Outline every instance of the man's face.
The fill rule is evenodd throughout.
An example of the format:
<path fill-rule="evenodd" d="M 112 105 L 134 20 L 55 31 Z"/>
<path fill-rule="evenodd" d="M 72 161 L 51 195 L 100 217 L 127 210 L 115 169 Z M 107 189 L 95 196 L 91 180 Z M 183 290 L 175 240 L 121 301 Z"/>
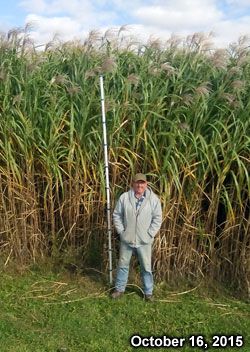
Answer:
<path fill-rule="evenodd" d="M 139 180 L 140 181 L 133 182 L 133 187 L 134 191 L 138 194 L 143 194 L 145 190 L 147 187 L 147 182 Z"/>

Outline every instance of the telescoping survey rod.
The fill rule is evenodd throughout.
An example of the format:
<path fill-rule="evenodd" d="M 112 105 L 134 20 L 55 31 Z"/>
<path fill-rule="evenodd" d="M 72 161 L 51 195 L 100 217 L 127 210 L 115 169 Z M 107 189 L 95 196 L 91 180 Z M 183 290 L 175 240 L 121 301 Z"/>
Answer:
<path fill-rule="evenodd" d="M 111 233 L 112 233 L 111 228 L 110 198 L 109 177 L 108 158 L 107 137 L 106 124 L 105 109 L 104 94 L 103 81 L 103 77 L 104 76 L 100 75 L 100 79 L 101 99 L 102 114 L 103 136 L 104 155 L 105 161 L 105 170 L 106 186 L 107 208 L 107 213 L 108 235 L 108 241 L 109 263 L 109 272 L 110 286 L 112 283 L 112 254 Z"/>

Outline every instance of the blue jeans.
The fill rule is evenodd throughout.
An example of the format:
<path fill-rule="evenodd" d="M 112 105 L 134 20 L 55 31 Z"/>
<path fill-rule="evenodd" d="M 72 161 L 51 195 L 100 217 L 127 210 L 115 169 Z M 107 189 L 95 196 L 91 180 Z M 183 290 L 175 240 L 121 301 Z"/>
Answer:
<path fill-rule="evenodd" d="M 151 263 L 152 243 L 143 245 L 138 248 L 134 248 L 123 242 L 120 242 L 120 254 L 118 267 L 115 285 L 116 291 L 124 292 L 128 280 L 129 268 L 131 258 L 133 251 L 137 252 L 140 265 L 140 269 L 141 277 L 144 287 L 144 293 L 147 295 L 152 294 L 153 290 L 153 277 L 151 269 Z"/>

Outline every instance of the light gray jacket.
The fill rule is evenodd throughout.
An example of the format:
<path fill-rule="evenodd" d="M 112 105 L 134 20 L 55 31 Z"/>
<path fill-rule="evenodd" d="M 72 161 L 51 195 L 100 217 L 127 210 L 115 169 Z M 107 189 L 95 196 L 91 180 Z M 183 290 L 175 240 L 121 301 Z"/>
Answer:
<path fill-rule="evenodd" d="M 161 227 L 162 221 L 162 212 L 160 200 L 150 187 L 146 187 L 146 196 L 137 212 L 136 209 L 134 190 L 131 188 L 128 192 L 124 192 L 117 201 L 113 214 L 113 222 L 117 232 L 120 236 L 121 241 L 130 244 L 145 244 L 152 243 L 155 236 Z"/>

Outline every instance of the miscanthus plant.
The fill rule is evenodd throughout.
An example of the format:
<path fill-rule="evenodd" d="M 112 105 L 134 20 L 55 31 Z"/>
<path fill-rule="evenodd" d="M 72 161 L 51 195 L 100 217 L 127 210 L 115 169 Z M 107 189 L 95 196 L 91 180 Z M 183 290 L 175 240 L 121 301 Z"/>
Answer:
<path fill-rule="evenodd" d="M 13 258 L 25 262 L 49 255 L 74 254 L 73 262 L 100 262 L 105 269 L 107 258 L 107 245 L 105 203 L 105 181 L 103 155 L 99 81 L 99 73 L 104 74 L 109 152 L 112 208 L 120 194 L 129 188 L 132 174 L 139 172 L 147 173 L 152 187 L 162 200 L 164 222 L 154 245 L 154 267 L 156 279 L 163 280 L 178 276 L 199 279 L 207 277 L 224 281 L 242 289 L 250 295 L 250 200 L 249 160 L 250 152 L 250 63 L 249 48 L 245 37 L 225 49 L 211 49 L 209 38 L 201 34 L 195 34 L 183 40 L 173 36 L 166 43 L 150 39 L 146 45 L 127 40 L 123 34 L 126 28 L 122 27 L 118 33 L 107 31 L 104 36 L 93 30 L 85 42 L 49 43 L 43 51 L 37 50 L 29 39 L 27 28 L 21 32 L 14 30 L 1 36 L 0 43 L 0 244 L 6 266 Z"/>

